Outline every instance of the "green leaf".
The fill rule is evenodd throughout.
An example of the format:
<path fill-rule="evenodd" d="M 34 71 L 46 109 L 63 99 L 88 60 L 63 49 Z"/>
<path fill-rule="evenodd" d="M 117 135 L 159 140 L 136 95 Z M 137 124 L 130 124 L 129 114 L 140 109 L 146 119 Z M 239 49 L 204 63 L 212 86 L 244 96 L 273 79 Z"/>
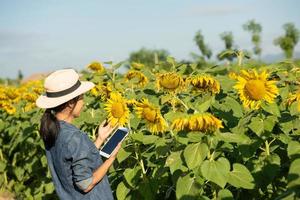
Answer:
<path fill-rule="evenodd" d="M 297 188 L 295 187 L 299 188 L 300 186 L 300 158 L 299 158 L 295 160 L 291 163 L 288 175 L 288 188 Z"/>
<path fill-rule="evenodd" d="M 130 186 L 134 188 L 135 188 L 140 177 L 141 171 L 138 167 L 134 167 L 136 168 L 128 168 L 125 170 L 123 174 L 124 174 L 125 179 Z"/>
<path fill-rule="evenodd" d="M 212 161 L 206 160 L 204 161 L 201 167 L 201 172 L 204 177 L 208 180 L 215 183 L 221 187 L 224 188 L 225 184 L 226 186 L 228 176 L 230 169 L 230 164 L 228 160 L 226 158 L 222 157 L 217 160 L 218 161 L 210 160 Z"/>
<path fill-rule="evenodd" d="M 280 112 L 277 104 L 275 103 L 262 103 L 261 105 L 264 111 L 265 111 L 278 117 L 280 117 Z"/>
<path fill-rule="evenodd" d="M 6 163 L 4 161 L 0 160 L 0 173 L 4 172 L 6 167 Z"/>
<path fill-rule="evenodd" d="M 183 177 L 179 177 L 178 181 L 177 179 L 176 190 L 176 195 L 177 199 L 194 199 L 196 200 L 198 195 L 199 195 L 199 186 L 196 182 L 194 177 L 190 177 L 189 173 L 188 175 L 187 175 Z"/>
<path fill-rule="evenodd" d="M 126 185 L 122 182 L 120 183 L 119 183 L 117 187 L 116 192 L 117 199 L 122 200 L 126 199 L 126 197 L 130 191 L 130 189 L 126 187 Z"/>
<path fill-rule="evenodd" d="M 228 96 L 228 98 L 227 96 L 224 104 L 233 111 L 233 116 L 238 117 L 242 117 L 243 115 L 243 109 L 240 103 L 238 102 L 233 98 Z"/>
<path fill-rule="evenodd" d="M 223 189 L 219 191 L 218 194 L 217 200 L 233 200 L 233 196 L 231 192 L 229 192 L 231 191 L 227 189 Z"/>
<path fill-rule="evenodd" d="M 269 116 L 265 119 L 264 120 L 264 129 L 270 132 L 272 132 L 273 129 L 275 125 L 278 120 L 277 117 L 273 116 Z"/>
<path fill-rule="evenodd" d="M 130 134 L 130 137 L 134 140 L 142 143 L 143 141 L 143 139 L 144 135 L 140 132 L 136 132 L 138 133 L 134 133 Z"/>
<path fill-rule="evenodd" d="M 217 136 L 220 140 L 231 143 L 244 144 L 249 144 L 251 141 L 251 139 L 247 136 L 244 134 L 231 133 L 227 132 L 228 133 L 223 133 L 217 134 Z"/>
<path fill-rule="evenodd" d="M 248 126 L 251 130 L 259 136 L 263 133 L 264 127 L 264 125 L 263 120 L 258 117 L 253 117 L 250 124 Z"/>
<path fill-rule="evenodd" d="M 214 100 L 214 98 L 210 96 L 206 97 L 205 97 L 202 102 L 199 102 L 196 106 L 197 111 L 201 113 L 203 113 L 207 111 L 211 105 Z"/>
<path fill-rule="evenodd" d="M 292 157 L 299 157 L 300 155 L 300 143 L 296 141 L 292 141 L 288 143 L 288 147 L 287 150 L 289 158 L 292 159 Z"/>
<path fill-rule="evenodd" d="M 144 135 L 143 140 L 143 144 L 147 145 L 148 144 L 155 144 L 155 142 L 160 138 L 158 136 L 152 135 Z"/>
<path fill-rule="evenodd" d="M 292 103 L 289 108 L 290 112 L 290 113 L 292 116 L 297 115 L 299 115 L 299 112 L 298 107 L 299 103 L 300 102 L 296 101 Z"/>
<path fill-rule="evenodd" d="M 208 151 L 208 147 L 206 144 L 202 143 L 194 143 L 196 144 L 191 144 L 186 147 L 183 154 L 186 162 L 189 169 L 192 169 L 196 167 L 201 165 L 202 161 L 206 158 Z"/>
<path fill-rule="evenodd" d="M 17 178 L 17 180 L 22 181 L 22 178 L 23 180 L 25 170 L 23 168 L 17 167 L 15 169 L 14 167 L 14 172 Z"/>
<path fill-rule="evenodd" d="M 125 149 L 123 148 L 121 148 L 118 153 L 117 155 L 117 159 L 119 163 L 120 163 L 127 159 L 132 153 L 130 152 L 125 151 Z"/>
<path fill-rule="evenodd" d="M 181 154 L 182 152 L 180 151 L 178 152 L 172 152 L 168 158 L 167 158 L 165 166 L 169 167 L 172 174 L 177 170 L 180 169 L 178 170 L 186 171 L 187 169 L 183 164 L 183 162 L 181 158 Z"/>
<path fill-rule="evenodd" d="M 254 187 L 254 179 L 250 172 L 249 171 L 244 165 L 238 163 L 234 163 L 236 164 L 233 164 L 233 171 L 230 172 L 228 179 L 228 183 L 238 188 L 253 189 Z"/>

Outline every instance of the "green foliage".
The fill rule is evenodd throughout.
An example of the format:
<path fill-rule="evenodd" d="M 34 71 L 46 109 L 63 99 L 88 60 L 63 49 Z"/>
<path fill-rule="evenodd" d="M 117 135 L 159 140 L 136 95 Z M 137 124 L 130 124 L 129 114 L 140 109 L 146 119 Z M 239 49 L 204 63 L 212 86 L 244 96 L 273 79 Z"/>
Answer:
<path fill-rule="evenodd" d="M 289 69 L 294 69 L 294 63 L 286 63 L 266 66 L 272 76 L 277 78 L 280 94 L 272 104 L 263 103 L 261 108 L 257 110 L 250 110 L 243 107 L 237 93 L 233 88 L 235 81 L 228 78 L 228 72 L 232 70 L 232 66 L 226 67 L 215 67 L 197 68 L 195 63 L 188 65 L 176 62 L 174 58 L 168 57 L 165 61 L 171 64 L 171 68 L 164 69 L 158 68 L 159 72 L 174 71 L 186 78 L 190 77 L 189 69 L 195 74 L 209 74 L 220 82 L 221 90 L 219 94 L 201 93 L 194 93 L 188 90 L 173 94 L 157 91 L 155 84 L 156 77 L 148 67 L 140 70 L 149 80 L 149 84 L 142 88 L 134 87 L 129 83 L 124 81 L 124 76 L 110 71 L 106 72 L 102 75 L 97 74 L 85 73 L 82 78 L 98 83 L 111 81 L 113 89 L 121 92 L 124 98 L 138 100 L 145 98 L 158 107 L 162 115 L 170 126 L 175 118 L 195 113 L 210 112 L 222 121 L 223 128 L 214 132 L 200 132 L 176 131 L 169 128 L 166 132 L 159 134 L 152 134 L 144 120 L 136 118 L 133 107 L 129 107 L 130 111 L 130 125 L 131 131 L 128 138 L 124 141 L 114 166 L 109 173 L 109 178 L 116 199 L 181 199 L 274 199 L 295 198 L 299 197 L 300 135 L 299 112 L 286 106 L 286 100 L 288 93 L 297 87 L 297 73 L 285 78 L 282 72 L 282 65 Z M 0 129 L 0 187 L 13 193 L 21 199 L 57 199 L 48 168 L 43 144 L 38 133 L 41 110 L 36 109 L 26 113 L 20 109 L 15 115 L 8 115 L 1 110 Z M 80 116 L 73 123 L 89 135 L 94 140 L 97 126 L 108 115 L 103 111 L 105 100 L 88 93 L 85 98 L 86 105 Z M 172 107 L 170 102 L 175 99 L 179 105 Z M 111 63 L 113 70 L 120 65 Z"/>
<path fill-rule="evenodd" d="M 261 37 L 260 35 L 262 31 L 262 26 L 258 23 L 255 22 L 255 20 L 249 20 L 248 22 L 243 25 L 243 29 L 246 31 L 250 32 L 252 35 L 251 40 L 254 45 L 253 51 L 254 53 L 255 54 L 259 56 L 261 55 L 261 52 L 262 50 L 260 46 L 261 41 Z"/>
<path fill-rule="evenodd" d="M 196 43 L 203 56 L 207 58 L 207 60 L 208 58 L 209 60 L 212 55 L 212 50 L 207 46 L 209 45 L 205 44 L 204 37 L 201 32 L 202 31 L 198 31 L 197 33 L 196 31 L 196 34 L 194 38 L 194 40 Z"/>
<path fill-rule="evenodd" d="M 287 23 L 283 25 L 283 27 L 285 31 L 285 35 L 279 37 L 274 40 L 274 43 L 275 45 L 280 47 L 284 53 L 287 59 L 288 58 L 292 58 L 293 56 L 294 47 L 297 45 L 299 38 L 300 34 L 299 29 L 297 29 L 293 23 Z"/>
<path fill-rule="evenodd" d="M 169 54 L 166 50 L 160 49 L 162 50 L 154 50 L 143 48 L 142 48 L 139 50 L 131 53 L 129 57 L 129 61 L 130 63 L 133 62 L 142 63 L 146 66 L 150 68 L 152 68 L 157 64 L 160 62 L 166 62 L 167 58 Z"/>

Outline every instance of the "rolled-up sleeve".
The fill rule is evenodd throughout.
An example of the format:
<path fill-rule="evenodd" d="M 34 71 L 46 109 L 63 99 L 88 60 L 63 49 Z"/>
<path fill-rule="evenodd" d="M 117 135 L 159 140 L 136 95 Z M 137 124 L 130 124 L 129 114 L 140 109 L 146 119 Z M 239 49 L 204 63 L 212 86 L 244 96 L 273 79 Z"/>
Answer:
<path fill-rule="evenodd" d="M 92 167 L 93 160 L 91 156 L 90 148 L 87 139 L 81 132 L 74 134 L 69 144 L 68 145 L 68 149 L 71 159 L 72 165 L 71 163 L 72 173 L 72 178 L 77 187 L 81 190 L 83 190 L 87 189 L 90 184 L 91 184 L 93 179 L 93 173 L 91 165 Z"/>

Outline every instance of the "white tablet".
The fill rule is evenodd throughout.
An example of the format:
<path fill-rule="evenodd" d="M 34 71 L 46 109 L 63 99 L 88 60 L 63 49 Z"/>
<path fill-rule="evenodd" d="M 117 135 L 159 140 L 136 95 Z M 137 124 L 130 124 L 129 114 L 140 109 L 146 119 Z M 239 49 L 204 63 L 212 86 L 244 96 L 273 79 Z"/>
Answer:
<path fill-rule="evenodd" d="M 112 135 L 104 145 L 101 149 L 100 151 L 100 155 L 105 156 L 103 157 L 109 158 L 112 153 L 118 144 L 119 143 L 124 140 L 127 135 L 129 131 L 127 128 L 123 127 L 119 127 Z"/>

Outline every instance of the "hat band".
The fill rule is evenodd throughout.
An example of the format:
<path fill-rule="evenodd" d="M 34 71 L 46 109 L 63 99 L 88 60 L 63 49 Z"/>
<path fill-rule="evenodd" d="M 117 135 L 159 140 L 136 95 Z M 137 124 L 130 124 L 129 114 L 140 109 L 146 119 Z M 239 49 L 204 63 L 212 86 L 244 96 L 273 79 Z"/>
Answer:
<path fill-rule="evenodd" d="M 69 94 L 77 89 L 81 84 L 82 83 L 78 80 L 73 86 L 65 90 L 64 90 L 57 92 L 46 92 L 46 96 L 51 98 L 64 96 L 65 95 Z"/>

